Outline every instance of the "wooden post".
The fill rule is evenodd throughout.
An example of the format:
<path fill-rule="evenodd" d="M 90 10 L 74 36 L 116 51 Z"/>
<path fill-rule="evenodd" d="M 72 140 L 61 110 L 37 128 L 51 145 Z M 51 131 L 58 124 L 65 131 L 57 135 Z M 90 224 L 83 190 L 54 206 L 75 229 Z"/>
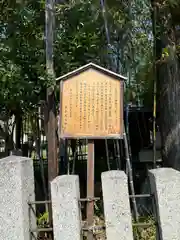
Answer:
<path fill-rule="evenodd" d="M 47 97 L 48 117 L 47 121 L 48 131 L 47 137 L 48 145 L 48 179 L 49 195 L 49 199 L 51 198 L 50 193 L 50 183 L 58 174 L 57 148 L 56 127 L 56 114 L 55 99 L 54 86 L 47 88 Z M 46 30 L 46 67 L 48 78 L 53 81 L 55 81 L 54 69 L 53 64 L 53 42 L 54 36 L 53 38 L 54 17 L 54 0 L 46 0 L 45 18 Z M 49 219 L 51 225 L 52 223 L 52 210 L 50 206 L 49 207 Z"/>
<path fill-rule="evenodd" d="M 94 140 L 88 140 L 88 151 L 87 168 L 87 198 L 91 199 L 91 201 L 88 201 L 87 204 L 87 219 L 88 227 L 94 226 L 93 225 L 94 207 L 94 199 L 93 201 L 94 195 Z M 89 240 L 93 240 L 93 232 L 88 231 L 87 238 Z"/>
<path fill-rule="evenodd" d="M 54 87 L 52 86 L 47 89 L 47 93 L 48 113 L 48 134 L 47 138 L 48 142 L 48 175 L 49 181 L 52 181 L 57 175 L 57 148 L 56 127 L 56 117 L 55 98 Z M 46 66 L 48 77 L 52 79 L 50 80 L 55 80 L 53 62 L 53 36 L 54 16 L 54 0 L 46 0 Z"/>

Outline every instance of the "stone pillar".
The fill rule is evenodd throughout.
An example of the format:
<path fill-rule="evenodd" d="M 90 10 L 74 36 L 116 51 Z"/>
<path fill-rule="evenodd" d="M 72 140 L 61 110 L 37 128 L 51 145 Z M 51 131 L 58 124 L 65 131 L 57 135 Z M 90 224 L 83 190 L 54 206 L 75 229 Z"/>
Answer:
<path fill-rule="evenodd" d="M 62 175 L 64 176 L 59 176 L 54 179 L 51 183 L 51 192 L 52 204 L 53 220 L 54 240 L 60 240 L 58 239 L 67 240 L 80 240 L 81 238 L 81 217 L 79 203 L 80 194 L 79 183 L 79 177 L 75 175 Z"/>
<path fill-rule="evenodd" d="M 34 183 L 33 162 L 31 159 L 18 156 L 10 156 L 0 160 L 0 239 L 7 240 L 30 240 L 30 235 L 29 231 L 30 227 L 30 219 L 28 204 L 28 201 L 34 201 Z M 33 227 L 35 227 L 35 216 L 34 219 L 31 219 L 33 222 Z"/>
<path fill-rule="evenodd" d="M 133 240 L 132 222 L 131 215 L 130 204 L 129 200 L 128 187 L 127 177 L 125 173 L 122 171 L 109 171 L 107 172 L 103 172 L 101 176 L 102 180 L 103 199 L 104 203 L 105 222 L 106 226 L 106 230 L 107 240 L 120 240 L 118 239 L 125 240 Z"/>
<path fill-rule="evenodd" d="M 158 169 L 150 170 L 149 173 L 151 188 L 152 193 L 155 195 L 156 204 L 157 210 L 157 217 L 158 219 L 160 239 L 163 240 L 168 240 L 172 239 L 175 240 L 179 240 L 180 238 L 180 172 L 175 170 L 171 168 L 160 168 Z"/>

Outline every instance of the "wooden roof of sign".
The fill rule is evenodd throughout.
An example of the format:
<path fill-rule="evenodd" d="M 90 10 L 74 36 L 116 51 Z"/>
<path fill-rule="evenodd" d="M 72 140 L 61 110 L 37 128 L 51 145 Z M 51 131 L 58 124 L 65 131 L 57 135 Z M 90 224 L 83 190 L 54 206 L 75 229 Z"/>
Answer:
<path fill-rule="evenodd" d="M 66 74 L 57 78 L 56 77 L 56 81 L 63 81 L 68 79 L 81 73 L 82 72 L 87 71 L 89 69 L 93 69 L 103 73 L 110 76 L 110 77 L 121 80 L 127 80 L 127 77 L 125 77 L 121 75 L 107 69 L 95 64 L 91 62 L 92 63 L 85 64 L 87 65 L 82 66 L 77 69 Z"/>
<path fill-rule="evenodd" d="M 122 138 L 123 134 L 123 81 L 127 78 L 92 63 L 89 63 L 57 79 L 60 83 L 60 138 L 86 138 L 90 139 L 105 138 Z"/>

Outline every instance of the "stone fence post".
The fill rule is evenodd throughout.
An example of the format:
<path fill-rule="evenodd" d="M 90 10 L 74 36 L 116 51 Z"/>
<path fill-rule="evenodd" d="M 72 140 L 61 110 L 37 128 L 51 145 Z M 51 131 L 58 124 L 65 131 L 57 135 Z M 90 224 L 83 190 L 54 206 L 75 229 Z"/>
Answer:
<path fill-rule="evenodd" d="M 179 240 L 180 238 L 180 172 L 175 170 L 171 168 L 160 168 L 158 169 L 150 170 L 149 173 L 151 189 L 152 192 L 155 196 L 157 212 L 157 214 L 159 229 L 160 239 L 163 240 Z"/>
<path fill-rule="evenodd" d="M 51 194 L 52 202 L 53 222 L 54 240 L 80 240 L 81 238 L 81 217 L 79 203 L 80 194 L 79 183 L 79 177 L 75 175 L 62 175 L 64 176 L 59 176 L 54 179 L 51 183 Z"/>
<path fill-rule="evenodd" d="M 18 156 L 10 156 L 0 160 L 0 239 L 7 240 L 30 240 L 30 231 L 29 233 L 30 225 L 30 218 L 28 206 L 28 201 L 34 201 L 34 183 L 33 162 L 31 159 Z M 35 224 L 35 216 L 34 219 L 31 219 L 33 224 Z"/>
<path fill-rule="evenodd" d="M 126 174 L 122 171 L 109 171 L 107 172 L 103 172 L 101 176 L 102 182 L 103 197 L 105 218 L 106 230 L 107 240 L 133 240 L 133 236 L 132 223 L 130 205 L 129 201 L 128 186 L 127 178 Z"/>

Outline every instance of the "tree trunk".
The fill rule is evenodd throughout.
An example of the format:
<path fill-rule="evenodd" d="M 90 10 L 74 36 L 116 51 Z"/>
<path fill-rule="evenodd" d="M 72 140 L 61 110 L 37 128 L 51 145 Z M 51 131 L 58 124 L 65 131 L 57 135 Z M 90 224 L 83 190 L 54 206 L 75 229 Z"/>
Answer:
<path fill-rule="evenodd" d="M 153 19 L 156 31 L 156 55 L 157 59 L 156 63 L 157 77 L 158 103 L 158 108 L 160 115 L 159 122 L 162 140 L 162 151 L 164 166 L 168 167 L 172 167 L 176 169 L 180 170 L 180 109 L 179 98 L 180 100 L 180 66 L 179 61 L 176 50 L 176 46 L 177 40 L 176 35 L 176 31 L 174 27 L 171 9 L 167 5 L 163 6 L 159 4 L 160 5 L 156 5 L 156 15 L 154 11 L 154 17 Z"/>
<path fill-rule="evenodd" d="M 16 130 L 16 149 L 21 149 L 21 140 L 22 126 L 22 117 L 20 112 L 17 112 L 15 115 Z"/>

